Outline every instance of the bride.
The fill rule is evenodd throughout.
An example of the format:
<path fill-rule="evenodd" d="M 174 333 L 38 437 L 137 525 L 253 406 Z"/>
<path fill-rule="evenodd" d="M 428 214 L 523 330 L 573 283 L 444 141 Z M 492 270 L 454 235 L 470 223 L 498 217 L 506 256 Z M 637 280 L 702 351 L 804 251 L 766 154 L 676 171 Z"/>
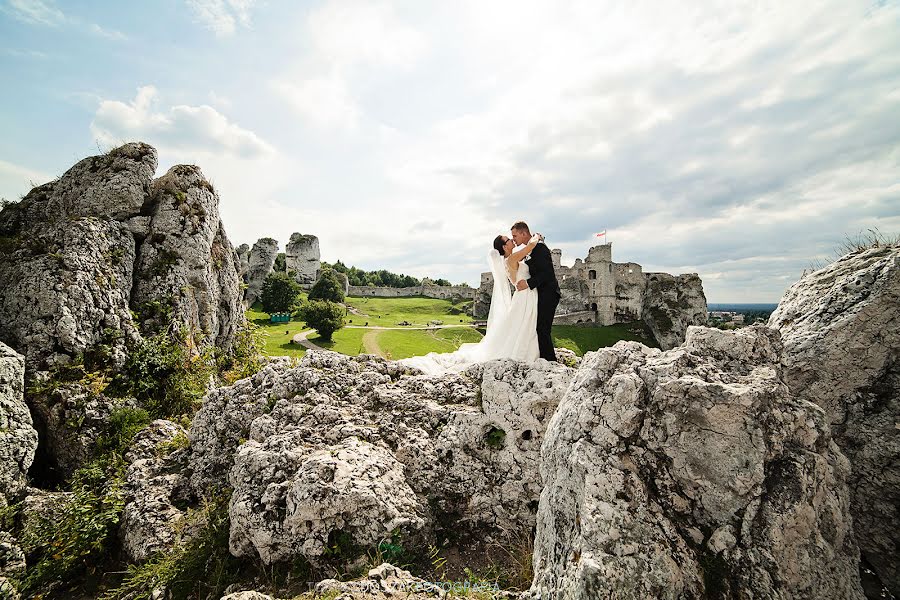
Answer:
<path fill-rule="evenodd" d="M 403 359 L 397 362 L 417 368 L 428 374 L 437 374 L 461 371 L 473 364 L 499 358 L 508 358 L 531 362 L 540 357 L 536 330 L 537 310 L 537 289 L 518 290 L 511 294 L 511 290 L 517 281 L 530 279 L 530 271 L 525 259 L 542 239 L 539 235 L 533 236 L 527 245 L 517 249 L 512 239 L 499 234 L 495 239 L 489 257 L 494 283 L 485 336 L 479 343 L 462 344 L 457 351 L 449 353 L 435 353 Z"/>

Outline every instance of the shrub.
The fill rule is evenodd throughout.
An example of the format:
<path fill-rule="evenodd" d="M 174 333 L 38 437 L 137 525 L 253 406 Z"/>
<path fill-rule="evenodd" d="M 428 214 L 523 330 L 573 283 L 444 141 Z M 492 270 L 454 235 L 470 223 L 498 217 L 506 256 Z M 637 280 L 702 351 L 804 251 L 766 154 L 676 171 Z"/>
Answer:
<path fill-rule="evenodd" d="M 331 269 L 324 269 L 319 278 L 310 290 L 308 297 L 309 300 L 325 300 L 337 303 L 344 302 L 344 294 L 343 287 L 335 272 Z"/>
<path fill-rule="evenodd" d="M 279 312 L 289 312 L 295 304 L 300 292 L 300 286 L 291 278 L 287 274 L 279 272 L 273 272 L 268 275 L 263 283 L 260 296 L 260 300 L 263 306 L 263 310 L 269 314 Z"/>
<path fill-rule="evenodd" d="M 247 320 L 237 331 L 232 350 L 227 353 L 220 353 L 218 361 L 218 368 L 222 377 L 226 383 L 231 384 L 238 380 L 251 376 L 260 370 L 263 365 L 264 334 L 259 326 Z"/>
<path fill-rule="evenodd" d="M 304 303 L 296 312 L 305 323 L 316 330 L 324 341 L 330 341 L 334 332 L 343 327 L 345 310 L 341 305 L 325 300 L 315 300 Z"/>
<path fill-rule="evenodd" d="M 165 588 L 171 598 L 219 598 L 229 584 L 239 579 L 245 563 L 229 554 L 228 543 L 230 523 L 228 513 L 229 494 L 222 494 L 207 502 L 198 510 L 189 512 L 186 518 L 188 525 L 182 530 L 192 532 L 191 537 L 179 540 L 173 549 L 157 556 L 139 566 L 130 566 L 122 585 L 101 595 L 102 600 L 136 600 L 150 597 L 154 589 Z"/>
<path fill-rule="evenodd" d="M 187 336 L 183 329 L 174 334 L 162 333 L 143 338 L 132 350 L 121 373 L 117 375 L 111 386 L 120 394 L 134 396 L 147 410 L 152 418 L 172 418 L 182 414 L 192 413 L 204 395 L 211 375 L 216 371 L 211 349 L 207 348 L 199 352 L 191 350 L 187 343 Z"/>
<path fill-rule="evenodd" d="M 65 499 L 63 506 L 50 517 L 38 517 L 33 526 L 27 528 L 20 539 L 29 564 L 28 572 L 20 586 L 21 592 L 44 592 L 60 582 L 71 581 L 109 556 L 124 504 L 125 495 L 123 488 L 125 464 L 120 455 L 113 453 L 95 461 L 74 473 L 70 496 Z"/>
<path fill-rule="evenodd" d="M 113 410 L 106 423 L 106 432 L 98 440 L 97 445 L 100 452 L 110 451 L 115 452 L 124 452 L 129 446 L 135 435 L 149 424 L 151 420 L 147 411 L 141 408 L 136 408 L 128 406 L 123 406 Z"/>

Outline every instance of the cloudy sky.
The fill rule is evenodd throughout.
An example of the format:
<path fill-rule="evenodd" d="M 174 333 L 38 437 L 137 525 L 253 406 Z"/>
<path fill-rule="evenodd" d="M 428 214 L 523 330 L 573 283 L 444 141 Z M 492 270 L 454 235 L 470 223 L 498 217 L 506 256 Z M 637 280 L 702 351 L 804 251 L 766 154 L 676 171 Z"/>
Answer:
<path fill-rule="evenodd" d="M 900 233 L 900 3 L 845 0 L 814 2 L 693 2 L 476 0 L 424 1 L 158 0 L 138 3 L 67 0 L 0 0 L 0 196 L 13 199 L 63 172 L 79 159 L 133 139 L 149 142 L 160 150 L 160 174 L 178 162 L 198 164 L 220 193 L 226 229 L 235 245 L 269 235 L 284 243 L 293 230 L 320 236 L 323 259 L 477 284 L 492 237 L 524 218 L 571 262 L 595 243 L 594 233 L 606 229 L 615 260 L 640 262 L 646 270 L 699 273 L 709 302 L 775 302 L 809 264 L 830 256 L 843 239 L 876 226 L 882 233 Z"/>

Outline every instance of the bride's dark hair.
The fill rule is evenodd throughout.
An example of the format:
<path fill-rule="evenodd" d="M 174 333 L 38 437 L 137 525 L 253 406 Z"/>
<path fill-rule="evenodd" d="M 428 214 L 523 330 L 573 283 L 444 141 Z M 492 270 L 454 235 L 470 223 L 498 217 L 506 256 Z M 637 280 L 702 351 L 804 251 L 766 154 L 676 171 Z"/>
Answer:
<path fill-rule="evenodd" d="M 498 251 L 501 257 L 505 255 L 504 251 L 504 247 L 506 243 L 503 239 L 503 235 L 501 234 L 496 237 L 493 243 L 493 248 Z"/>

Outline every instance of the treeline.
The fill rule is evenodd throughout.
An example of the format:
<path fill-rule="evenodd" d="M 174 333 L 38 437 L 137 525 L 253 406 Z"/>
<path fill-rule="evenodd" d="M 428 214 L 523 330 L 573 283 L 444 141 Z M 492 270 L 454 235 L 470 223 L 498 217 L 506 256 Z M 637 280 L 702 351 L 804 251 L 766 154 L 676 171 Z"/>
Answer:
<path fill-rule="evenodd" d="M 414 277 L 402 274 L 396 274 L 386 270 L 366 271 L 359 269 L 354 266 L 348 267 L 338 259 L 335 263 L 331 264 L 323 261 L 321 265 L 323 270 L 327 268 L 346 274 L 350 285 L 355 286 L 394 287 L 400 288 L 407 287 L 413 287 L 421 285 L 421 281 Z M 435 285 L 446 286 L 452 285 L 445 279 L 432 280 Z"/>

